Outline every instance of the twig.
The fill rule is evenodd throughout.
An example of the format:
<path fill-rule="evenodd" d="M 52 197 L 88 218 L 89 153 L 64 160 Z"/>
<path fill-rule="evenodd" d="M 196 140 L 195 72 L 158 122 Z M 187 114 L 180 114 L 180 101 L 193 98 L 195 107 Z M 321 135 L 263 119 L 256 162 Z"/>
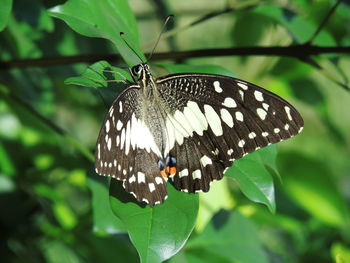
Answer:
<path fill-rule="evenodd" d="M 293 46 L 282 47 L 278 46 L 262 47 L 245 47 L 225 48 L 205 49 L 186 51 L 167 52 L 161 53 L 155 53 L 152 58 L 152 61 L 175 59 L 185 59 L 199 57 L 235 56 L 274 56 L 293 57 L 298 59 L 310 56 L 330 53 L 341 54 L 350 54 L 350 46 L 325 47 L 314 45 L 291 45 Z M 92 54 L 90 55 L 84 55 L 60 57 L 49 57 L 37 59 L 33 59 L 13 60 L 5 62 L 0 62 L 0 69 L 5 70 L 16 68 L 39 67 L 55 66 L 59 65 L 79 63 L 83 62 L 90 63 L 96 62 L 101 60 L 122 62 L 120 55 L 108 54 Z"/>
<path fill-rule="evenodd" d="M 321 23 L 316 30 L 313 35 L 307 43 L 307 44 L 311 44 L 315 39 L 321 31 L 325 25 L 328 21 L 329 19 L 336 9 L 341 2 L 343 0 L 338 0 L 334 5 L 328 12 L 327 14 L 323 19 Z"/>
<path fill-rule="evenodd" d="M 166 53 L 161 53 L 155 54 L 153 60 L 177 59 L 182 58 L 209 57 L 218 56 L 251 56 L 255 55 L 264 56 L 278 56 L 300 58 L 304 58 L 309 56 L 330 53 L 350 53 L 350 46 L 344 47 L 324 47 L 313 45 L 294 45 L 286 47 L 275 46 L 267 47 L 243 47 L 231 48 L 211 49 L 207 49 L 188 51 L 182 51 Z"/>

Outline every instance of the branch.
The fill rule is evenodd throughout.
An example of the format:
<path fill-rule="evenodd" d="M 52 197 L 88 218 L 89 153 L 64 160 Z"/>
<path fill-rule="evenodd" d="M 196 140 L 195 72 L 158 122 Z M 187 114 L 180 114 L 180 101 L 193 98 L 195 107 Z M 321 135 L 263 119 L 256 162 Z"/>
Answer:
<path fill-rule="evenodd" d="M 350 54 L 350 46 L 339 47 L 325 47 L 314 45 L 293 45 L 286 47 L 275 46 L 267 47 L 245 47 L 225 48 L 207 49 L 183 51 L 156 53 L 152 56 L 152 61 L 166 60 L 173 59 L 173 60 L 180 59 L 184 59 L 200 57 L 234 56 L 272 56 L 291 57 L 305 61 L 306 58 L 317 55 L 333 53 L 334 54 Z M 101 60 L 122 62 L 120 55 L 108 54 L 91 54 L 89 55 L 84 55 L 61 57 L 50 57 L 35 59 L 12 60 L 4 62 L 0 62 L 0 70 L 6 70 L 16 68 L 39 67 L 55 66 L 59 65 L 79 63 L 85 62 L 86 63 L 93 63 Z"/>
<path fill-rule="evenodd" d="M 153 60 L 178 59 L 201 57 L 226 56 L 252 56 L 256 55 L 261 56 L 272 56 L 291 57 L 299 59 L 303 59 L 312 56 L 316 55 L 334 53 L 338 54 L 342 53 L 346 53 L 350 54 L 350 46 L 342 47 L 324 47 L 312 45 L 294 45 L 287 47 L 274 46 L 268 47 L 241 47 L 231 48 L 211 49 L 207 49 L 188 51 L 182 51 L 166 53 L 158 53 L 153 56 Z"/>

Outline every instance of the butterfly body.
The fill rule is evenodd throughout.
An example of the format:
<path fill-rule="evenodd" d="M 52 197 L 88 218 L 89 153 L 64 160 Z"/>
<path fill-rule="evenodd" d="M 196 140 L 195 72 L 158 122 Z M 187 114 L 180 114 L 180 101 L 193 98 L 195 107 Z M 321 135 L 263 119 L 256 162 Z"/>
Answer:
<path fill-rule="evenodd" d="M 151 75 L 148 65 L 143 63 L 132 68 L 131 72 L 135 81 L 124 90 L 113 103 L 106 117 L 98 139 L 96 153 L 96 172 L 102 175 L 114 177 L 123 181 L 124 188 L 135 196 L 138 201 L 145 201 L 152 206 L 162 203 L 167 197 L 166 183 L 169 178 L 176 189 L 190 193 L 209 190 L 211 182 L 222 179 L 225 169 L 231 166 L 234 160 L 267 145 L 290 138 L 301 131 L 303 124 L 300 114 L 286 101 L 276 95 L 245 81 L 221 75 L 186 73 L 169 75 L 155 79 Z"/>

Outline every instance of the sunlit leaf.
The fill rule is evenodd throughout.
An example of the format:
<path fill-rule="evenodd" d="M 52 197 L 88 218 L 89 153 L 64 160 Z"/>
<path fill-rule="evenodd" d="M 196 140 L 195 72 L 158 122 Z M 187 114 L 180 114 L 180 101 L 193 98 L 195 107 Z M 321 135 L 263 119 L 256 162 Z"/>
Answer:
<path fill-rule="evenodd" d="M 125 225 L 131 240 L 136 248 L 143 263 L 150 262 L 154 263 L 161 262 L 171 257 L 179 251 L 184 245 L 193 229 L 197 215 L 198 209 L 198 195 L 194 194 L 190 195 L 176 190 L 168 183 L 169 198 L 162 205 L 158 205 L 153 208 L 137 203 L 133 197 L 125 192 L 120 182 L 112 179 L 110 191 L 110 200 L 112 209 L 115 215 L 118 216 Z"/>
<path fill-rule="evenodd" d="M 274 159 L 276 158 L 276 149 L 273 147 L 266 147 L 266 149 L 260 150 L 252 153 L 240 159 L 235 161 L 233 166 L 224 174 L 236 180 L 239 185 L 242 192 L 250 199 L 255 202 L 263 203 L 269 208 L 271 212 L 275 212 L 275 206 L 274 187 L 272 177 L 270 173 L 266 168 L 264 164 L 270 166 L 270 168 L 275 169 Z"/>
<path fill-rule="evenodd" d="M 349 211 L 344 200 L 332 179 L 332 172 L 322 163 L 311 158 L 296 154 L 285 154 L 281 156 L 281 164 L 286 172 L 283 176 L 284 187 L 286 190 L 290 198 L 309 213 L 319 220 L 327 224 L 335 226 L 339 226 L 349 222 Z"/>
<path fill-rule="evenodd" d="M 96 174 L 90 170 L 88 181 L 88 185 L 92 193 L 92 205 L 93 219 L 94 223 L 93 228 L 94 231 L 100 233 L 106 233 L 113 234 L 123 232 L 125 232 L 125 228 L 124 225 L 119 218 L 114 215 L 111 209 L 109 201 L 109 182 L 108 178 L 102 177 Z"/>
<path fill-rule="evenodd" d="M 252 263 L 250 262 L 262 263 L 269 262 L 267 256 L 263 250 L 257 234 L 257 230 L 253 223 L 236 211 L 228 211 L 222 210 L 214 216 L 202 233 L 189 241 L 186 247 L 186 254 L 191 254 L 197 258 L 203 260 L 206 262 L 233 262 Z M 211 258 L 214 260 L 206 261 Z M 221 260 L 215 260 L 215 258 L 219 259 Z"/>
<path fill-rule="evenodd" d="M 72 29 L 81 34 L 90 37 L 96 37 L 108 39 L 115 45 L 119 52 L 119 53 L 129 65 L 137 64 L 141 61 L 134 53 L 134 51 L 145 60 L 139 46 L 138 35 L 135 18 L 129 6 L 127 1 L 121 0 L 94 0 L 88 1 L 70 0 L 61 5 L 56 6 L 50 9 L 50 14 L 55 17 L 59 18 L 66 22 Z M 131 50 L 124 42 L 120 36 L 120 32 L 125 32 L 124 37 L 128 43 L 135 51 Z"/>
<path fill-rule="evenodd" d="M 1 31 L 6 27 L 9 17 L 11 13 L 12 5 L 12 0 L 3 0 L 1 1 L 0 16 L 0 31 Z"/>

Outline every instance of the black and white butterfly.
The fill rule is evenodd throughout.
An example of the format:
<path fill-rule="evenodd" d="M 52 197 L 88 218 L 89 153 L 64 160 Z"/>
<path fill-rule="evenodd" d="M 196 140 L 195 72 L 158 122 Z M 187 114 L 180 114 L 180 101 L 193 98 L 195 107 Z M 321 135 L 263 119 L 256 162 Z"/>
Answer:
<path fill-rule="evenodd" d="M 262 88 L 242 80 L 220 75 L 188 73 L 167 75 L 159 78 L 153 78 L 146 62 L 132 67 L 131 72 L 136 82 L 129 84 L 113 103 L 106 116 L 98 138 L 95 155 L 96 160 L 95 165 L 98 174 L 115 178 L 122 181 L 126 191 L 134 195 L 137 200 L 146 202 L 151 206 L 163 203 L 167 196 L 167 182 L 169 178 L 175 188 L 182 191 L 192 193 L 208 191 L 212 182 L 221 179 L 226 170 L 237 159 L 260 148 L 289 138 L 301 132 L 303 125 L 303 119 L 295 108 L 278 96 Z"/>

